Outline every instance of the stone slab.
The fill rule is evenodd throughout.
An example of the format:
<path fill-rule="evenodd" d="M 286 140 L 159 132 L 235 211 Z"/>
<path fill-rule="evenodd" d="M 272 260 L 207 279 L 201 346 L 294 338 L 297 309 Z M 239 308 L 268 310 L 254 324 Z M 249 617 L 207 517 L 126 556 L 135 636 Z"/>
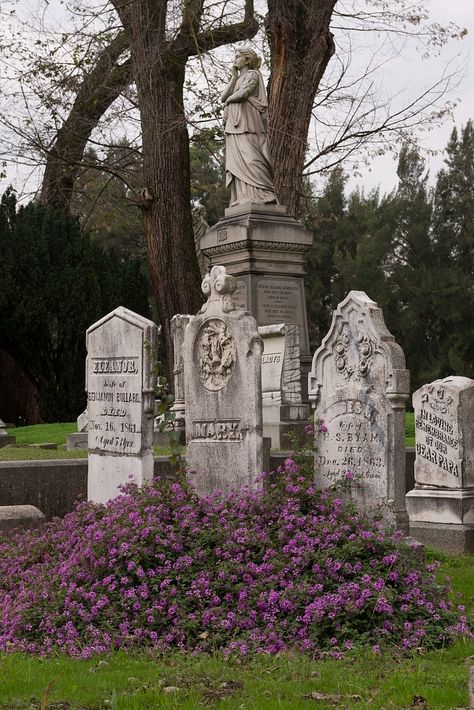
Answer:
<path fill-rule="evenodd" d="M 89 474 L 88 478 L 87 499 L 99 503 L 105 503 L 121 494 L 121 486 L 131 482 L 141 487 L 151 482 L 153 478 L 153 455 L 151 451 L 149 453 L 139 456 L 117 456 L 112 459 L 93 453 L 89 453 L 89 473 L 92 467 L 93 477 Z"/>
<path fill-rule="evenodd" d="M 9 506 L 0 506 L 0 535 L 7 533 L 13 530 L 20 529 L 26 530 L 31 529 L 39 529 L 43 527 L 45 523 L 45 516 L 39 509 L 31 505 L 13 505 Z"/>
<path fill-rule="evenodd" d="M 6 434 L 2 434 L 0 437 L 0 448 L 14 444 L 16 444 L 16 437 Z"/>
<path fill-rule="evenodd" d="M 66 439 L 66 450 L 69 451 L 79 450 L 83 450 L 88 448 L 88 431 L 79 431 L 68 435 Z"/>
<path fill-rule="evenodd" d="M 27 448 L 32 448 L 48 450 L 57 450 L 58 448 L 58 444 L 53 442 L 46 442 L 42 443 L 29 444 Z"/>
<path fill-rule="evenodd" d="M 417 484 L 415 488 L 406 494 L 406 505 L 410 523 L 422 522 L 427 523 L 459 524 L 474 525 L 474 489 L 446 489 L 427 487 L 421 487 Z"/>
<path fill-rule="evenodd" d="M 474 554 L 474 527 L 445 524 L 439 524 L 416 522 L 410 522 L 410 535 L 424 545 L 453 554 Z"/>

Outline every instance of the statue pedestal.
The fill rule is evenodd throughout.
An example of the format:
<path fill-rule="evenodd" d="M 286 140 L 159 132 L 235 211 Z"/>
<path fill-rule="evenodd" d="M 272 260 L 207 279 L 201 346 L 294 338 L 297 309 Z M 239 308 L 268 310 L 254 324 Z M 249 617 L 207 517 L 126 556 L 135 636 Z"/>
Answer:
<path fill-rule="evenodd" d="M 305 252 L 311 247 L 313 236 L 298 221 L 288 215 L 284 206 L 273 204 L 258 204 L 250 203 L 226 209 L 224 218 L 208 230 L 201 240 L 201 250 L 210 262 L 210 266 L 224 265 L 227 272 L 237 279 L 237 289 L 233 296 L 236 305 L 251 312 L 259 326 L 281 323 L 294 323 L 299 325 L 303 402 L 307 402 L 307 375 L 311 362 L 303 280 Z"/>

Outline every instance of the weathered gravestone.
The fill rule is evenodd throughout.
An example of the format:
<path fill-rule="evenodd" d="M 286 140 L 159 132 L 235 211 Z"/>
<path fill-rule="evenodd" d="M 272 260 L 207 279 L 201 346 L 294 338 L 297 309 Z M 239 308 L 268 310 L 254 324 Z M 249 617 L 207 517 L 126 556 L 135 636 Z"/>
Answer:
<path fill-rule="evenodd" d="M 245 311 L 236 308 L 232 298 L 236 286 L 234 278 L 226 274 L 225 267 L 215 266 L 202 282 L 202 289 L 208 299 L 200 311 L 190 322 L 185 331 L 183 351 L 185 381 L 187 460 L 188 469 L 197 473 L 190 476 L 199 495 L 206 495 L 215 490 L 230 490 L 254 485 L 255 478 L 263 469 L 262 407 L 261 388 L 261 359 L 263 344 L 253 316 Z"/>
<path fill-rule="evenodd" d="M 88 406 L 88 499 L 98 502 L 104 502 L 118 495 L 120 485 L 131 481 L 142 486 L 153 479 L 153 454 L 152 450 L 155 376 L 153 362 L 157 341 L 157 326 L 151 321 L 120 306 L 87 329 L 86 385 Z"/>
<path fill-rule="evenodd" d="M 185 436 L 185 403 L 184 380 L 184 366 L 182 350 L 185 330 L 193 316 L 186 314 L 178 314 L 172 317 L 170 324 L 171 335 L 173 342 L 173 371 L 174 393 L 174 402 L 169 411 L 174 415 L 174 419 L 166 425 L 164 431 L 162 431 L 163 415 L 155 417 L 155 442 L 165 443 L 169 443 L 169 431 L 177 432 L 180 436 L 179 442 L 184 444 Z"/>
<path fill-rule="evenodd" d="M 405 492 L 405 460 L 404 427 L 405 402 L 409 392 L 409 373 L 405 368 L 405 358 L 402 350 L 386 327 L 381 309 L 362 291 L 351 291 L 335 310 L 330 329 L 313 358 L 309 381 L 309 395 L 315 406 L 315 417 L 325 423 L 328 432 L 316 434 L 315 478 L 319 485 L 327 486 L 351 471 L 354 475 L 350 494 L 361 509 L 381 508 L 387 522 L 406 529 Z"/>
<path fill-rule="evenodd" d="M 66 450 L 69 451 L 84 449 L 88 449 L 88 412 L 87 408 L 77 417 L 77 431 L 68 435 L 66 439 Z"/>
<path fill-rule="evenodd" d="M 6 429 L 4 422 L 0 418 L 0 448 L 12 444 L 16 444 L 16 437 L 9 435 Z"/>
<path fill-rule="evenodd" d="M 415 417 L 416 456 L 415 463 L 415 488 L 406 495 L 406 502 L 410 525 L 410 534 L 421 542 L 453 552 L 474 552 L 474 380 L 465 377 L 451 376 L 423 386 L 413 394 Z"/>
<path fill-rule="evenodd" d="M 285 323 L 258 327 L 258 332 L 262 337 L 264 345 L 264 351 L 262 357 L 262 384 L 263 426 L 264 436 L 271 438 L 271 444 L 273 448 L 280 449 L 291 445 L 289 433 L 302 434 L 305 426 L 308 422 L 310 413 L 308 404 L 302 404 L 300 358 L 299 331 L 298 325 Z"/>

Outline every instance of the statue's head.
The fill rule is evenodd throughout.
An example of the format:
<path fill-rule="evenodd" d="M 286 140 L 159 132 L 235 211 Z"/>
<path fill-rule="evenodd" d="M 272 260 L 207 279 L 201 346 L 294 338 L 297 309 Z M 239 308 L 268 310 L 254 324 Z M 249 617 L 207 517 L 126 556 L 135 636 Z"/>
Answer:
<path fill-rule="evenodd" d="M 236 53 L 236 57 L 241 56 L 245 58 L 246 64 L 249 69 L 259 69 L 262 60 L 252 48 L 241 48 Z"/>

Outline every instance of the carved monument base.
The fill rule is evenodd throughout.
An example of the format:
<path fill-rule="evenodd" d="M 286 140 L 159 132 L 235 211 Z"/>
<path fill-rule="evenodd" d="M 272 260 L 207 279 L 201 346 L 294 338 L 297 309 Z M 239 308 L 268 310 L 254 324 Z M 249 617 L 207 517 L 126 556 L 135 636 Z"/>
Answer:
<path fill-rule="evenodd" d="M 444 489 L 425 486 L 417 486 L 406 495 L 406 503 L 409 520 L 410 535 L 424 544 L 452 553 L 474 553 L 474 489 Z"/>
<path fill-rule="evenodd" d="M 206 232 L 201 241 L 201 250 L 209 260 L 211 265 L 222 265 L 237 279 L 237 289 L 233 297 L 237 306 L 251 312 L 256 319 L 259 326 L 280 323 L 294 323 L 299 326 L 303 401 L 307 401 L 307 375 L 311 361 L 303 280 L 305 254 L 312 244 L 313 235 L 296 220 L 287 214 L 285 206 L 274 204 L 256 204 L 250 203 L 226 209 L 224 218 Z"/>

